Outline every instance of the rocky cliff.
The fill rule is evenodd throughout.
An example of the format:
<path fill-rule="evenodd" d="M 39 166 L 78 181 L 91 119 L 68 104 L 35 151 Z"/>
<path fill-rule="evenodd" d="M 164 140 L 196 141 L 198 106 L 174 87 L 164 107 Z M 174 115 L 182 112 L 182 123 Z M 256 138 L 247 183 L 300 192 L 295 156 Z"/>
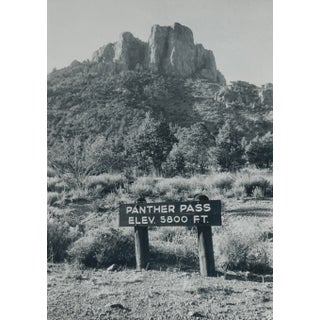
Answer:
<path fill-rule="evenodd" d="M 143 69 L 170 75 L 177 75 L 183 77 L 197 76 L 224 85 L 226 82 L 224 77 L 218 70 L 216 65 L 215 58 L 211 50 L 207 50 L 200 44 L 195 44 L 192 31 L 187 27 L 176 22 L 172 27 L 155 25 L 152 27 L 148 42 L 146 43 L 136 38 L 129 32 L 125 32 L 121 34 L 118 42 L 107 44 L 94 52 L 92 59 L 95 62 L 104 64 L 107 70 L 116 72 L 130 70 L 139 70 Z"/>

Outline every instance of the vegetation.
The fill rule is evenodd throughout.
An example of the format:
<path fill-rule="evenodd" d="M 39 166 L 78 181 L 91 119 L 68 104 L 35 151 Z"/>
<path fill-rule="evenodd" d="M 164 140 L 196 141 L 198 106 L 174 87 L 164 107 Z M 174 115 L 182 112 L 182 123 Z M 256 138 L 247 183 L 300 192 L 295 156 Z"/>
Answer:
<path fill-rule="evenodd" d="M 273 232 L 270 217 L 270 201 L 268 197 L 272 196 L 272 173 L 265 169 L 246 169 L 236 173 L 213 172 L 206 175 L 195 175 L 188 178 L 179 176 L 168 178 L 157 176 L 136 177 L 119 174 L 103 174 L 96 176 L 86 176 L 79 184 L 67 174 L 48 178 L 50 190 L 55 190 L 48 193 L 49 218 L 48 225 L 48 260 L 55 262 L 67 260 L 75 262 L 79 265 L 98 268 L 107 267 L 113 263 L 130 265 L 133 261 L 134 249 L 132 234 L 127 234 L 117 228 L 118 207 L 120 203 L 131 203 L 144 196 L 148 202 L 191 200 L 197 194 L 202 193 L 213 199 L 221 199 L 223 206 L 223 226 L 215 228 L 214 236 L 216 263 L 219 270 L 245 270 L 266 273 L 272 272 L 272 244 L 266 234 Z M 198 269 L 196 230 L 177 227 L 175 228 L 154 228 L 150 230 L 151 252 L 152 260 L 158 265 L 172 265 L 188 269 Z M 260 207 L 256 203 L 252 215 L 256 218 L 247 217 L 251 209 L 243 209 L 246 214 L 244 217 L 233 214 L 241 211 L 246 203 L 254 203 L 258 201 L 268 201 Z M 268 216 L 260 215 L 260 210 L 265 210 Z M 230 204 L 236 205 L 236 209 L 229 210 Z M 56 185 L 65 185 L 64 189 L 56 188 Z M 49 169 L 50 176 L 53 170 Z"/>
<path fill-rule="evenodd" d="M 90 232 L 75 242 L 69 252 L 70 257 L 80 265 L 87 267 L 108 267 L 114 263 L 123 264 L 132 263 L 134 260 L 134 242 L 133 235 L 127 235 L 120 231 L 112 228 L 108 228 L 105 230 L 96 230 Z"/>
<path fill-rule="evenodd" d="M 86 267 L 103 268 L 113 263 L 128 264 L 132 262 L 134 250 L 132 236 L 117 229 L 118 204 L 134 202 L 140 197 L 144 197 L 150 202 L 192 200 L 196 194 L 205 194 L 211 199 L 221 199 L 223 206 L 223 226 L 214 233 L 216 261 L 219 270 L 250 271 L 261 273 L 272 273 L 272 242 L 265 235 L 269 233 L 272 190 L 272 84 L 260 87 L 239 80 L 223 87 L 203 79 L 185 79 L 142 71 L 133 71 L 116 74 L 107 73 L 98 63 L 85 61 L 51 73 L 48 78 L 48 261 L 54 262 L 69 261 Z M 182 228 L 154 228 L 150 230 L 151 256 L 154 262 L 171 264 L 183 268 L 196 268 L 198 263 L 195 231 Z M 246 203 L 255 204 L 254 209 L 246 208 Z"/>
<path fill-rule="evenodd" d="M 203 174 L 211 170 L 235 171 L 249 165 L 264 168 L 272 168 L 272 84 L 260 88 L 242 81 L 234 82 L 228 86 L 222 87 L 203 79 L 185 79 L 142 71 L 133 71 L 116 74 L 106 73 L 99 64 L 91 62 L 83 62 L 52 72 L 48 77 L 48 155 L 50 167 L 61 172 L 70 172 L 79 176 L 114 172 L 133 171 L 140 175 L 148 174 L 152 172 L 161 173 L 168 176 L 181 175 Z"/>

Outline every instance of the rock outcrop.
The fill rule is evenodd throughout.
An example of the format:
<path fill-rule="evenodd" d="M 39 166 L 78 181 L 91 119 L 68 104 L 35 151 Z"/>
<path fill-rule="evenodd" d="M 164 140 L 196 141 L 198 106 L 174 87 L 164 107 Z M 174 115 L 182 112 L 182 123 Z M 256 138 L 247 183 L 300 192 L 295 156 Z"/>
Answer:
<path fill-rule="evenodd" d="M 147 47 L 147 44 L 140 40 L 136 38 L 129 32 L 125 32 L 120 35 L 120 39 L 115 45 L 115 51 L 113 61 L 116 66 L 116 71 L 120 71 L 133 70 L 139 67 L 139 65 L 142 65 L 145 59 L 145 55 Z"/>
<path fill-rule="evenodd" d="M 92 60 L 106 65 L 107 70 L 119 72 L 129 70 L 139 70 L 144 69 L 170 75 L 177 75 L 183 77 L 197 76 L 224 85 L 226 82 L 224 76 L 217 69 L 214 55 L 211 50 L 207 50 L 200 44 L 195 44 L 192 31 L 187 27 L 175 22 L 174 27 L 154 25 L 152 28 L 148 43 L 146 43 L 136 38 L 129 32 L 125 32 L 121 34 L 118 42 L 109 44 L 98 49 L 93 55 Z"/>
<path fill-rule="evenodd" d="M 262 104 L 264 104 L 272 106 L 273 104 L 273 84 L 269 83 L 262 85 L 261 89 L 259 91 L 259 97 L 261 101 Z"/>

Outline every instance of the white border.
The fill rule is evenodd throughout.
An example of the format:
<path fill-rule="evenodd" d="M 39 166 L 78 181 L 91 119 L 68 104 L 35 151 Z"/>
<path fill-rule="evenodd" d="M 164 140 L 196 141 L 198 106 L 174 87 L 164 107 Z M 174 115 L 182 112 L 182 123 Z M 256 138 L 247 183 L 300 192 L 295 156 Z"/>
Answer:
<path fill-rule="evenodd" d="M 0 117 L 1 157 L 1 213 L 0 252 L 1 298 L 0 319 L 46 319 L 46 302 L 47 298 L 46 283 L 46 55 L 46 1 L 41 0 L 31 1 L 20 1 L 6 1 L 1 4 L 1 17 L 0 21 L 1 43 L 0 55 L 1 67 L 1 113 Z"/>
<path fill-rule="evenodd" d="M 317 1 L 308 0 L 304 1 L 283 0 L 274 2 L 274 127 L 275 131 L 274 152 L 275 169 L 274 174 L 274 232 L 275 236 L 274 263 L 275 274 L 274 279 L 274 319 L 319 319 L 318 297 L 319 277 L 316 276 L 319 258 L 319 210 L 316 205 L 319 195 L 319 125 L 318 79 L 319 69 L 319 47 L 317 39 L 319 38 L 319 5 Z"/>
<path fill-rule="evenodd" d="M 46 2 L 42 0 L 28 1 L 7 1 L 1 5 L 0 29 L 1 33 L 1 115 L 0 119 L 1 141 L 1 166 L 2 170 L 1 189 L 1 262 L 0 266 L 2 297 L 0 315 L 2 319 L 15 319 L 20 318 L 45 319 L 46 313 L 46 123 Z M 275 180 L 275 209 L 274 213 L 275 239 L 275 280 L 274 319 L 319 319 L 318 296 L 319 217 L 319 166 L 319 79 L 319 6 L 318 1 L 307 0 L 303 1 L 283 0 L 274 2 L 274 60 Z"/>

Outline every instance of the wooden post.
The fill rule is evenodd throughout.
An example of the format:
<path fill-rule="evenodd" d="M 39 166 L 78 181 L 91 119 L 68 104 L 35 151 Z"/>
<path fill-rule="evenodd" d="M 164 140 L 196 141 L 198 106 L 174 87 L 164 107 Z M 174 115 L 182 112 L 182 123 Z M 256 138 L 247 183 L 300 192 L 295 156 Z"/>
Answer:
<path fill-rule="evenodd" d="M 146 268 L 149 258 L 149 246 L 148 231 L 148 227 L 136 226 L 134 227 L 135 237 L 135 246 L 136 266 L 136 270 L 139 271 Z M 144 203 L 147 201 L 143 198 L 139 198 L 136 203 Z"/>
<path fill-rule="evenodd" d="M 208 277 L 216 276 L 213 250 L 212 231 L 211 226 L 197 226 L 198 236 L 198 244 L 199 254 L 200 274 L 203 276 L 210 276 Z M 196 201 L 205 201 L 209 200 L 207 196 L 203 195 L 196 196 Z"/>

